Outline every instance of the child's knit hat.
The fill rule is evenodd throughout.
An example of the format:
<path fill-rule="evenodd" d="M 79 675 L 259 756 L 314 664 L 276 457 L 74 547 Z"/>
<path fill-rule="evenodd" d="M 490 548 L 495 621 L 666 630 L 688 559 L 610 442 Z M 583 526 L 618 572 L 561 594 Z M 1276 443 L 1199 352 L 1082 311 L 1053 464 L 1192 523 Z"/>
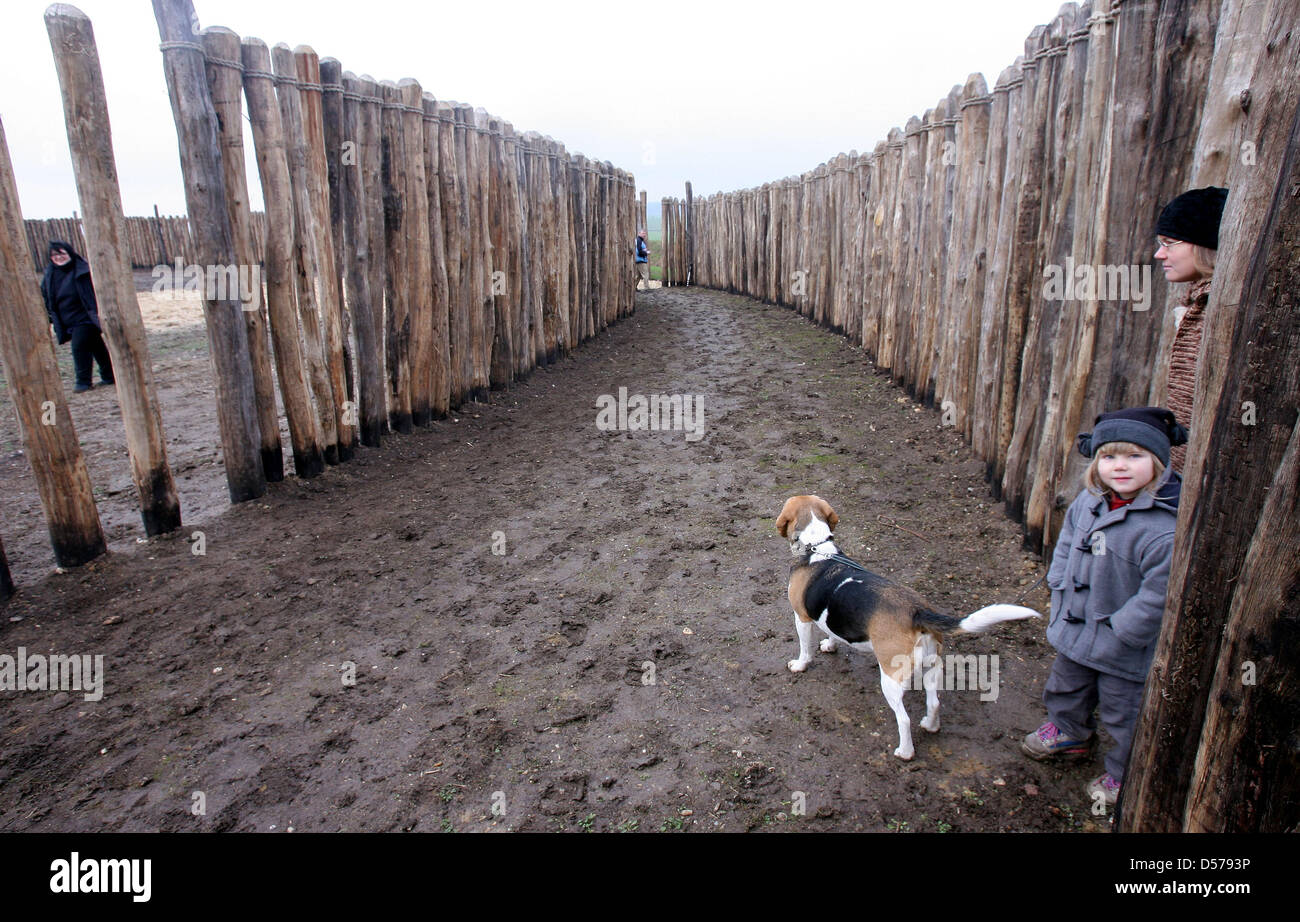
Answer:
<path fill-rule="evenodd" d="M 1091 459 L 1102 445 L 1115 442 L 1130 442 L 1151 451 L 1164 465 L 1168 466 L 1171 446 L 1186 444 L 1188 435 L 1187 430 L 1179 424 L 1170 410 L 1159 407 L 1142 407 L 1125 409 L 1097 415 L 1092 433 L 1080 433 L 1077 442 L 1078 452 Z"/>
<path fill-rule="evenodd" d="M 1206 187 L 1188 191 L 1176 197 L 1165 206 L 1157 221 L 1156 234 L 1202 246 L 1212 250 L 1218 250 L 1219 227 L 1228 192 L 1226 187 Z"/>

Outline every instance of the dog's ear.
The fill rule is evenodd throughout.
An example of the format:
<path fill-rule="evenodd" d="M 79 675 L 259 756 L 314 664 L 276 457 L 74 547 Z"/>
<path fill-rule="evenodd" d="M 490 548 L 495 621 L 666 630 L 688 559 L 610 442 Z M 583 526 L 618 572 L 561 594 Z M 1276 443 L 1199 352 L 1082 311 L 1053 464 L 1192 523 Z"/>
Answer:
<path fill-rule="evenodd" d="M 822 514 L 832 532 L 838 523 L 839 517 L 831 505 L 819 497 L 817 499 L 818 509 Z"/>
<path fill-rule="evenodd" d="M 778 517 L 776 524 L 776 529 L 782 537 L 788 537 L 787 532 L 790 525 L 793 521 L 794 517 L 788 510 L 788 503 Z"/>

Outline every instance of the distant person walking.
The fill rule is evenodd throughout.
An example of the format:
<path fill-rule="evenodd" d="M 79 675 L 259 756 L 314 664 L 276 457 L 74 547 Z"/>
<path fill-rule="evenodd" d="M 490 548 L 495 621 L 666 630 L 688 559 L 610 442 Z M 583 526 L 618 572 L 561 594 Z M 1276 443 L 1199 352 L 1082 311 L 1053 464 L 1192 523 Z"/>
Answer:
<path fill-rule="evenodd" d="M 45 305 L 59 344 L 70 342 L 75 371 L 75 392 L 82 392 L 92 388 L 93 363 L 98 363 L 102 385 L 115 384 L 111 359 L 102 337 L 96 299 L 88 263 L 65 242 L 56 240 L 49 243 L 49 263 L 46 267 L 41 284 Z"/>
<path fill-rule="evenodd" d="M 646 230 L 639 230 L 635 244 L 635 262 L 638 275 L 636 287 L 639 291 L 641 287 L 641 282 L 645 282 L 645 287 L 649 289 L 649 265 L 648 261 L 649 251 L 647 240 L 647 234 Z"/>
<path fill-rule="evenodd" d="M 1220 186 L 1189 190 L 1170 201 L 1161 212 L 1156 227 L 1158 248 L 1153 257 L 1161 262 L 1167 282 L 1192 282 L 1183 300 L 1176 308 L 1176 329 L 1169 362 L 1167 406 L 1184 427 L 1192 428 L 1197 357 L 1204 329 L 1205 315 L 1219 241 L 1219 227 L 1228 191 Z M 1183 446 L 1173 446 L 1170 457 L 1172 469 L 1181 473 L 1185 463 L 1187 449 Z"/>

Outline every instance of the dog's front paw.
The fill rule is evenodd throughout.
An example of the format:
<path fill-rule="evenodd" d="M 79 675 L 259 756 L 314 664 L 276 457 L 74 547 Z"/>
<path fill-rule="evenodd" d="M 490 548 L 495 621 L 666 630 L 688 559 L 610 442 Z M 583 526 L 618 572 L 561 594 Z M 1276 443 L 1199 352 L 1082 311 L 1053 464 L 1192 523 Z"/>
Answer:
<path fill-rule="evenodd" d="M 919 723 L 922 728 L 929 732 L 934 733 L 939 731 L 940 727 L 940 720 L 937 714 L 932 719 L 932 722 L 930 718 L 922 718 Z"/>
<path fill-rule="evenodd" d="M 903 760 L 911 760 L 914 755 L 913 746 L 909 745 L 906 747 L 900 746 L 892 753 L 897 757 Z"/>
<path fill-rule="evenodd" d="M 820 642 L 819 649 L 824 653 L 833 653 L 836 648 L 836 642 L 831 638 L 825 638 Z"/>
<path fill-rule="evenodd" d="M 808 664 L 808 660 L 798 659 L 794 659 L 787 662 L 787 666 L 790 671 L 797 673 L 805 671 Z"/>

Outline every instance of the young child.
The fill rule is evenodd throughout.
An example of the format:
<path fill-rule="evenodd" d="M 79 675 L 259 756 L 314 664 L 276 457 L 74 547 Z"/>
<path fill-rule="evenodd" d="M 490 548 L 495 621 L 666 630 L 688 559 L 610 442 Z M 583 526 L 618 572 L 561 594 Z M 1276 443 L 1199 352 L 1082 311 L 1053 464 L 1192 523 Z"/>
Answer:
<path fill-rule="evenodd" d="M 1035 760 L 1080 760 L 1090 756 L 1095 739 L 1094 708 L 1117 745 L 1104 756 L 1105 773 L 1088 784 L 1089 796 L 1115 805 L 1164 611 L 1181 480 L 1169 465 L 1171 446 L 1186 443 L 1186 431 L 1167 409 L 1142 406 L 1098 415 L 1092 434 L 1079 434 L 1079 452 L 1092 460 L 1085 476 L 1085 488 L 1067 510 L 1046 582 L 1053 592 L 1047 638 L 1058 652 L 1043 693 L 1049 721 L 1023 739 L 1022 751 Z"/>

